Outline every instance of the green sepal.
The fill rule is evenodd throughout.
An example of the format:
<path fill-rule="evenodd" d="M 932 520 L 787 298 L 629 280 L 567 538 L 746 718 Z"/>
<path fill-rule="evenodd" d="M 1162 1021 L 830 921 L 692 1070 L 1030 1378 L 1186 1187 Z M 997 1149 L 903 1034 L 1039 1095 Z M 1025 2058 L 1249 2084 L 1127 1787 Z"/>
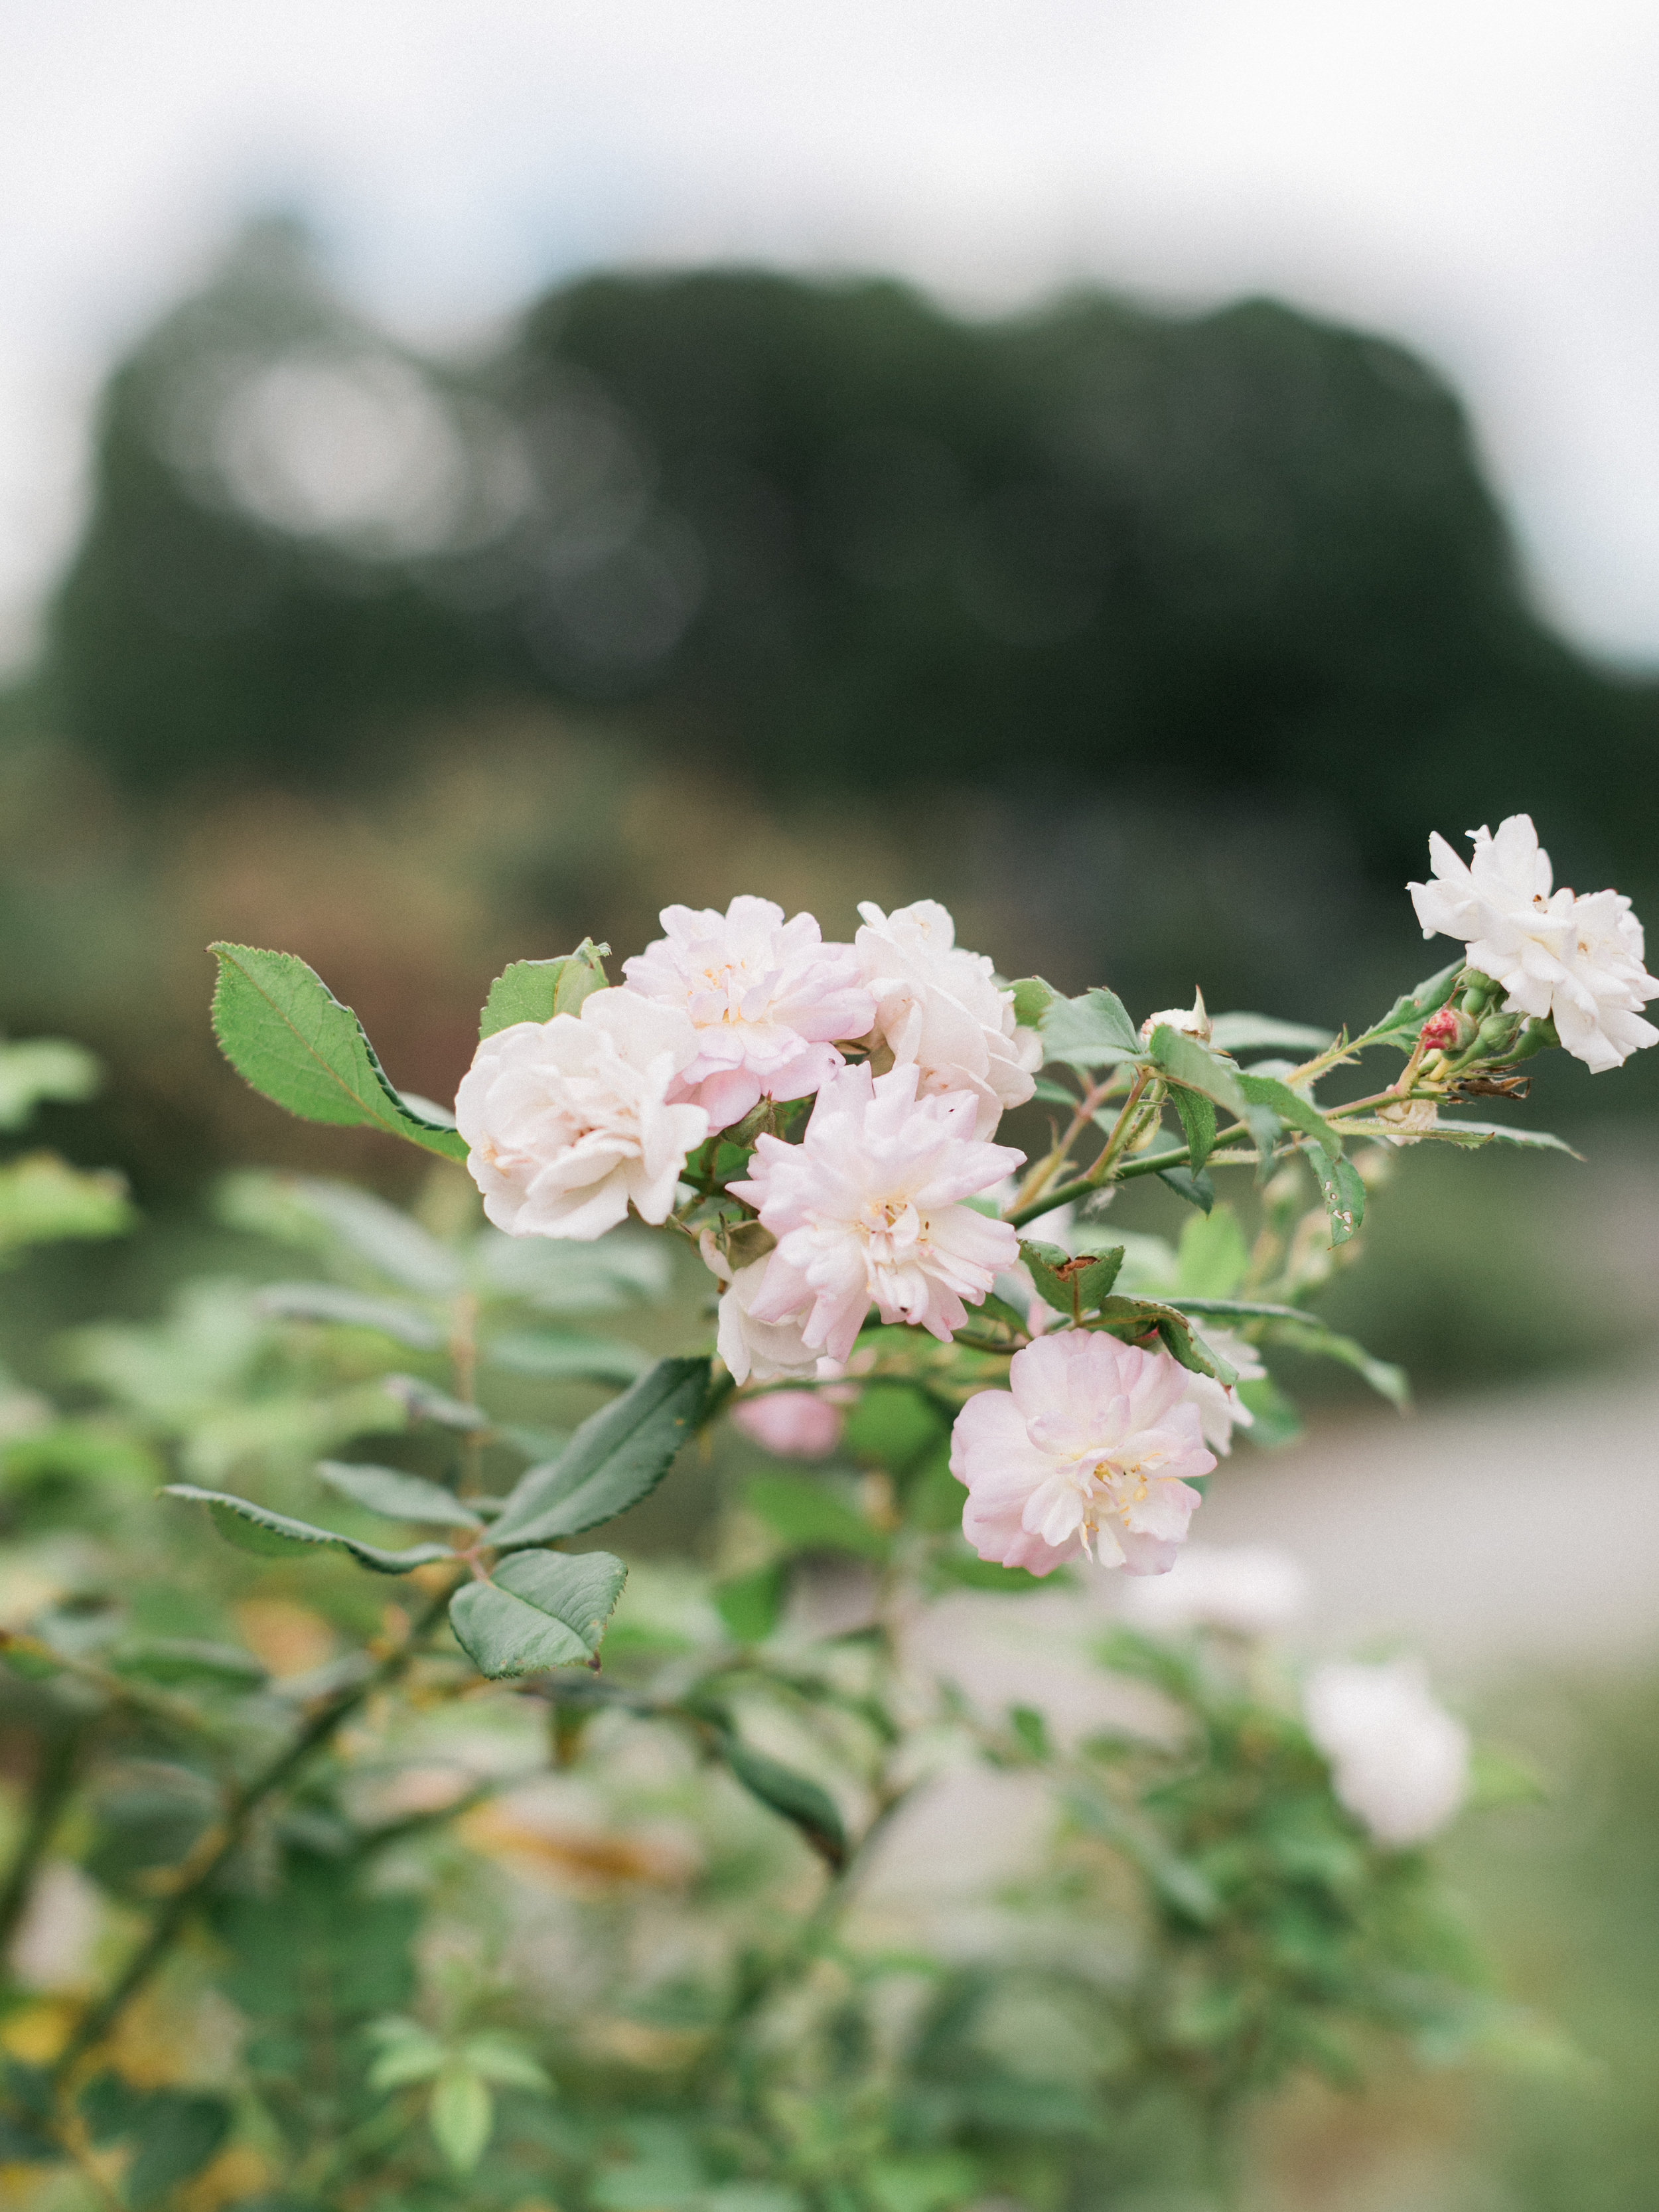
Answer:
<path fill-rule="evenodd" d="M 290 1556 L 317 1547 L 341 1548 L 371 1571 L 400 1576 L 422 1565 L 451 1560 L 453 1555 L 448 1547 L 428 1543 L 394 1552 L 280 1514 L 240 1497 L 183 1484 L 164 1486 L 161 1494 L 205 1504 L 218 1532 L 237 1548 L 264 1557 Z"/>
<path fill-rule="evenodd" d="M 480 1016 L 479 1032 L 481 1040 L 520 1023 L 547 1024 L 558 1013 L 577 1013 L 586 997 L 607 985 L 602 958 L 611 950 L 608 945 L 598 945 L 587 939 L 572 954 L 539 961 L 526 960 L 512 963 L 493 983 Z"/>
<path fill-rule="evenodd" d="M 627 1576 L 623 1561 L 603 1552 L 574 1555 L 541 1551 L 516 1552 L 499 1565 L 490 1580 L 465 1583 L 451 1599 L 448 1619 L 457 1639 L 482 1674 L 492 1680 L 524 1674 L 560 1666 L 592 1665 Z"/>
<path fill-rule="evenodd" d="M 469 1147 L 441 1109 L 408 1100 L 392 1085 L 354 1012 L 337 1000 L 312 969 L 295 956 L 221 942 L 210 947 L 219 964 L 212 1013 L 214 1031 L 228 1061 L 256 1091 L 300 1118 L 331 1124 L 374 1127 L 451 1159 L 465 1160 Z"/>

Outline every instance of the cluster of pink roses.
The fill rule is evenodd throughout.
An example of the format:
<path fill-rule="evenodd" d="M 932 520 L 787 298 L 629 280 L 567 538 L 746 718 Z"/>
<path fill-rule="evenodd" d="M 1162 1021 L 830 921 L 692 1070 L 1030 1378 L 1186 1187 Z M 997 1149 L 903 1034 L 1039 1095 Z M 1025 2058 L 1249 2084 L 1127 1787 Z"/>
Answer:
<path fill-rule="evenodd" d="M 635 1212 L 648 1224 L 667 1220 L 690 1152 L 766 1100 L 815 1099 L 799 1142 L 759 1134 L 745 1179 L 729 1185 L 775 1242 L 762 1258 L 734 1268 L 712 1235 L 701 1249 L 721 1283 L 718 1352 L 738 1384 L 834 1379 L 871 1311 L 948 1340 L 1019 1255 L 1013 1226 L 968 1203 L 1005 1181 L 1024 1155 L 993 1141 L 1002 1112 L 1030 1098 L 1042 1049 L 985 957 L 957 947 L 951 915 L 931 901 L 886 914 L 868 903 L 853 944 L 823 943 L 817 921 L 754 897 L 737 897 L 725 913 L 665 908 L 663 937 L 624 965 L 624 984 L 592 994 L 577 1013 L 512 1026 L 485 1040 L 459 1091 L 456 1116 L 490 1221 L 510 1234 L 593 1239 Z M 970 1492 L 963 1527 L 983 1556 L 1043 1571 L 1083 1553 L 1141 1573 L 1167 1568 L 1200 1495 L 1183 1480 L 1215 1466 L 1203 1432 L 1215 1423 L 1192 1377 L 1161 1351 L 1142 1352 L 1103 1334 L 1068 1334 L 1033 1345 L 1012 1361 L 1012 1394 L 988 1390 L 969 1401 L 956 1426 L 951 1466 Z"/>

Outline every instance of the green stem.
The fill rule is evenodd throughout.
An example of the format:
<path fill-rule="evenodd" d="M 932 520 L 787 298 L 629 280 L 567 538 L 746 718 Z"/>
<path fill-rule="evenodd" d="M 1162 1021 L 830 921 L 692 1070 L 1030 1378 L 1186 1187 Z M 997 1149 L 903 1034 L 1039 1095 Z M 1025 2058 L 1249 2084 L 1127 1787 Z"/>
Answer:
<path fill-rule="evenodd" d="M 447 1588 L 434 1599 L 400 1648 L 385 1656 L 367 1677 L 325 1702 L 287 1747 L 237 1793 L 211 1844 L 185 1883 L 163 1905 L 113 1986 L 83 2017 L 52 2068 L 53 2083 L 63 2087 L 82 2057 L 102 2043 L 129 2006 L 149 1982 L 184 1932 L 222 1869 L 243 1840 L 256 1811 L 336 1734 L 340 1726 L 371 1697 L 405 1671 L 425 1638 L 445 1613 L 450 1593 Z"/>

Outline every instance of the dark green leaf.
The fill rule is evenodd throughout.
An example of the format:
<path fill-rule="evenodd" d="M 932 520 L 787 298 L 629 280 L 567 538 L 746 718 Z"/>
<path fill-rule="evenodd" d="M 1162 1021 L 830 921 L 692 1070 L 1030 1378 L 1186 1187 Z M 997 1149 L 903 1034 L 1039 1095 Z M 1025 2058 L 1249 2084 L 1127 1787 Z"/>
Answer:
<path fill-rule="evenodd" d="M 1321 1050 L 1333 1041 L 1331 1031 L 1249 1012 L 1235 1012 L 1215 1015 L 1211 1021 L 1211 1041 L 1217 1049 L 1234 1054 L 1243 1050 L 1277 1048 Z"/>
<path fill-rule="evenodd" d="M 1110 1292 L 1124 1259 L 1123 1247 L 1115 1247 L 1099 1254 L 1085 1252 L 1073 1257 L 1060 1247 L 1040 1242 L 1022 1240 L 1018 1249 L 1039 1295 L 1050 1307 L 1075 1320 L 1097 1306 Z"/>
<path fill-rule="evenodd" d="M 1170 1303 L 1186 1313 L 1237 1321 L 1267 1318 L 1304 1322 L 1309 1317 L 1298 1309 L 1289 1305 L 1226 1297 L 1196 1296 L 1181 1293 L 1171 1297 Z"/>
<path fill-rule="evenodd" d="M 428 1543 L 394 1553 L 293 1518 L 234 1495 L 181 1484 L 165 1486 L 162 1494 L 205 1504 L 219 1532 L 236 1547 L 265 1557 L 290 1555 L 318 1546 L 345 1549 L 360 1564 L 376 1572 L 400 1575 L 424 1564 L 451 1559 L 453 1555 L 447 1547 Z"/>
<path fill-rule="evenodd" d="M 1353 1164 L 1341 1157 L 1333 1158 L 1316 1146 L 1306 1154 L 1319 1182 L 1325 1201 L 1334 1249 L 1350 1239 L 1363 1224 L 1364 1210 L 1364 1187 Z"/>
<path fill-rule="evenodd" d="M 1020 1026 L 1037 1029 L 1050 1008 L 1057 1002 L 1060 994 L 1042 977 L 1032 976 L 1014 981 L 1012 988 L 1016 1020 Z"/>
<path fill-rule="evenodd" d="M 1201 1170 L 1214 1146 L 1217 1127 L 1215 1107 L 1212 1101 L 1201 1093 L 1180 1086 L 1174 1086 L 1170 1092 L 1189 1151 L 1189 1172 L 1195 1174 Z"/>
<path fill-rule="evenodd" d="M 228 2130 L 232 2109 L 223 2098 L 169 2088 L 141 2089 L 107 2070 L 94 2078 L 81 2094 L 78 2106 L 91 2141 L 99 2147 L 129 2140 L 135 2147 L 124 2179 L 123 2199 L 139 2212 L 202 2170 L 217 2152 Z"/>
<path fill-rule="evenodd" d="M 253 1301 L 258 1310 L 276 1318 L 298 1319 L 374 1329 L 417 1351 L 436 1350 L 444 1343 L 444 1331 L 427 1316 L 416 1309 L 393 1301 L 365 1297 L 333 1284 L 278 1283 L 262 1286 Z"/>
<path fill-rule="evenodd" d="M 496 1545 L 530 1545 L 577 1534 L 611 1521 L 649 1493 L 665 1475 L 684 1440 L 702 1413 L 711 1366 L 708 1358 L 663 1359 L 617 1400 L 582 1423 L 556 1462 L 528 1469 L 516 1485 L 491 1536 Z"/>
<path fill-rule="evenodd" d="M 1177 1195 L 1207 1215 L 1215 1204 L 1216 1195 L 1212 1180 L 1207 1170 L 1194 1173 L 1184 1166 L 1157 1170 L 1158 1179 Z"/>
<path fill-rule="evenodd" d="M 607 984 L 602 962 L 611 947 L 586 939 L 574 953 L 546 960 L 514 962 L 493 982 L 480 1018 L 480 1039 L 520 1023 L 545 1024 L 559 1012 L 576 1013 L 586 997 Z"/>
<path fill-rule="evenodd" d="M 1143 1048 L 1138 1030 L 1116 994 L 1103 987 L 1097 987 L 1078 999 L 1057 999 L 1043 1016 L 1041 1025 L 1046 1060 L 1082 1066 L 1091 1066 L 1142 1057 Z"/>
<path fill-rule="evenodd" d="M 1460 957 L 1397 1000 L 1387 1015 L 1355 1041 L 1356 1048 L 1376 1042 L 1391 1043 L 1409 1053 L 1426 1018 L 1446 1003 L 1464 971 L 1465 961 Z"/>
<path fill-rule="evenodd" d="M 715 1584 L 712 1594 L 717 1612 L 734 1641 L 745 1644 L 763 1642 L 773 1633 L 780 1617 L 787 1583 L 786 1570 L 780 1562 Z"/>
<path fill-rule="evenodd" d="M 212 1011 L 215 1032 L 228 1060 L 253 1088 L 299 1117 L 326 1123 L 374 1127 L 453 1159 L 465 1160 L 468 1148 L 457 1132 L 428 1108 L 412 1107 L 391 1085 L 355 1014 L 334 998 L 312 969 L 295 956 L 222 943 L 210 946 L 220 965 Z"/>
<path fill-rule="evenodd" d="M 490 1339 L 482 1346 L 482 1356 L 489 1364 L 504 1370 L 547 1380 L 588 1380 L 626 1384 L 638 1379 L 653 1364 L 649 1355 L 633 1345 L 586 1338 L 574 1334 L 520 1330 Z"/>
<path fill-rule="evenodd" d="M 890 1539 L 820 1480 L 804 1476 L 777 1474 L 757 1477 L 744 1486 L 744 1503 L 793 1552 L 819 1549 L 838 1551 L 879 1561 L 888 1557 Z"/>
<path fill-rule="evenodd" d="M 210 1642 L 155 1638 L 130 1640 L 110 1656 L 108 1664 L 116 1672 L 168 1686 L 204 1681 L 245 1691 L 262 1686 L 268 1679 L 265 1668 L 251 1655 L 236 1647 Z"/>
<path fill-rule="evenodd" d="M 329 1487 L 372 1512 L 393 1520 L 476 1528 L 482 1525 L 478 1516 L 442 1486 L 404 1472 L 374 1465 L 324 1461 L 317 1463 L 316 1473 Z"/>
<path fill-rule="evenodd" d="M 733 1776 L 756 1799 L 793 1824 L 809 1843 L 832 1868 L 840 1869 L 847 1859 L 847 1841 L 840 1814 L 832 1799 L 816 1782 L 745 1743 L 735 1735 L 722 1734 L 719 1753 Z"/>
<path fill-rule="evenodd" d="M 494 1680 L 567 1665 L 592 1663 L 626 1578 L 623 1562 L 605 1553 L 568 1554 L 526 1550 L 501 1561 L 491 1581 L 465 1583 L 451 1601 L 449 1617 L 456 1638 L 483 1674 Z"/>
<path fill-rule="evenodd" d="M 1405 1371 L 1396 1365 L 1376 1358 L 1354 1340 L 1330 1331 L 1307 1316 L 1298 1316 L 1294 1322 L 1274 1322 L 1264 1332 L 1265 1340 L 1282 1344 L 1308 1354 L 1328 1358 L 1349 1366 L 1360 1374 L 1372 1388 L 1404 1412 L 1410 1405 L 1410 1384 Z"/>
<path fill-rule="evenodd" d="M 1145 1343 L 1149 1337 L 1156 1337 L 1179 1363 L 1191 1371 L 1212 1376 L 1227 1384 L 1236 1381 L 1235 1372 L 1230 1364 L 1200 1343 L 1187 1317 L 1177 1307 L 1153 1300 L 1115 1296 L 1104 1300 L 1100 1309 L 1099 1323 L 1127 1341 Z"/>

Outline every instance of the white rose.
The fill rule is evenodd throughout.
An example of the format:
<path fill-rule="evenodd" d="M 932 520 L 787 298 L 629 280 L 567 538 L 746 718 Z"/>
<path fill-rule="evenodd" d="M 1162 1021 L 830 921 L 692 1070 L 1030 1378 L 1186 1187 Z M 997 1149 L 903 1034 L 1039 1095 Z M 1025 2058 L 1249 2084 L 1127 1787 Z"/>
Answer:
<path fill-rule="evenodd" d="M 1467 1730 L 1434 1699 L 1420 1662 L 1405 1658 L 1382 1666 L 1334 1662 L 1318 1668 L 1304 1685 L 1304 1708 L 1310 1735 L 1330 1763 L 1335 1796 L 1379 1843 L 1395 1849 L 1419 1844 L 1444 1826 L 1462 1804 L 1468 1789 L 1470 1743 Z"/>
<path fill-rule="evenodd" d="M 793 1315 L 781 1321 L 758 1321 L 750 1310 L 765 1289 L 770 1254 L 734 1272 L 709 1231 L 703 1231 L 699 1246 L 706 1265 L 725 1286 L 718 1309 L 717 1350 L 720 1357 L 738 1384 L 817 1376 L 820 1364 L 820 1352 L 805 1346 L 803 1335 L 804 1316 Z"/>
<path fill-rule="evenodd" d="M 938 902 L 921 901 L 886 915 L 873 902 L 860 904 L 864 923 L 854 940 L 866 987 L 874 999 L 877 1065 L 917 1066 L 922 1094 L 967 1091 L 976 1099 L 975 1135 L 991 1137 L 1003 1111 L 1031 1098 L 1042 1051 L 1037 1034 L 1016 1024 L 1012 991 L 999 988 L 990 959 L 956 946 L 954 919 Z"/>
<path fill-rule="evenodd" d="M 471 1148 L 467 1164 L 493 1224 L 510 1234 L 592 1240 L 624 1218 L 631 1203 L 644 1221 L 660 1224 L 671 1210 L 687 1155 L 708 1133 L 708 1115 L 700 1106 L 666 1103 L 667 1091 L 698 1050 L 696 1035 L 686 1017 L 623 989 L 611 988 L 589 995 L 578 1015 L 560 1014 L 546 1024 L 516 1024 L 483 1041 L 456 1097 L 457 1126 Z"/>

